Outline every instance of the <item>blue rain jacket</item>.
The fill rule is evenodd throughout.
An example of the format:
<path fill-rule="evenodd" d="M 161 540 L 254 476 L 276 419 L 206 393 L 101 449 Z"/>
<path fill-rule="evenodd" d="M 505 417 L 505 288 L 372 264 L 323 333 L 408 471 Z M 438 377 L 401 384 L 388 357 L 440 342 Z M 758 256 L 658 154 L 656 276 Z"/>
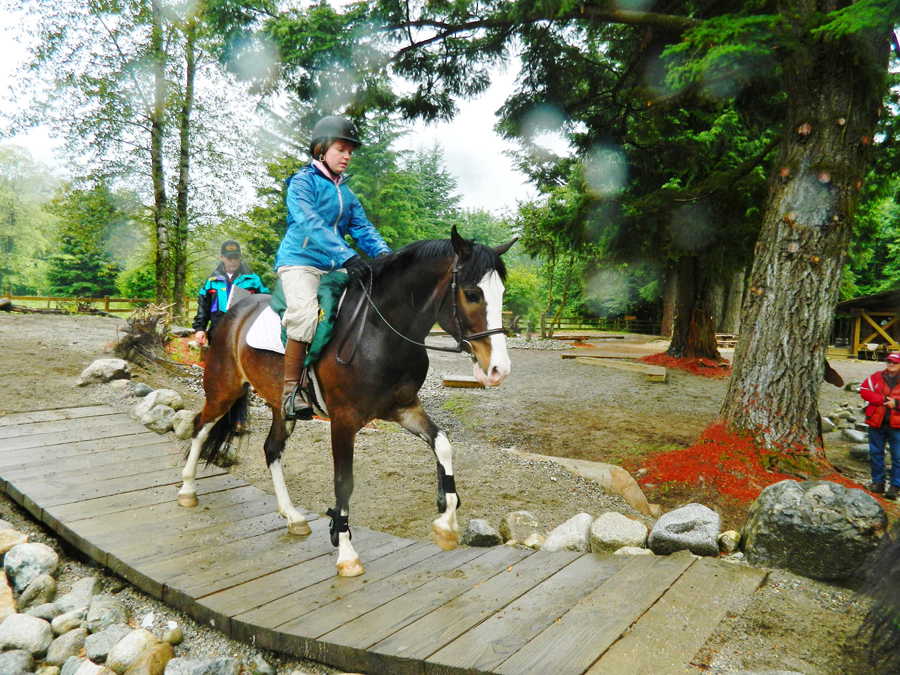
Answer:
<path fill-rule="evenodd" d="M 341 176 L 338 185 L 311 163 L 287 179 L 287 231 L 278 249 L 275 260 L 275 269 L 288 265 L 310 266 L 327 271 L 341 268 L 347 260 L 356 254 L 343 238 L 348 233 L 365 253 L 374 259 L 377 255 L 391 250 L 374 227 L 368 220 L 358 199 L 345 184 L 346 178 Z"/>

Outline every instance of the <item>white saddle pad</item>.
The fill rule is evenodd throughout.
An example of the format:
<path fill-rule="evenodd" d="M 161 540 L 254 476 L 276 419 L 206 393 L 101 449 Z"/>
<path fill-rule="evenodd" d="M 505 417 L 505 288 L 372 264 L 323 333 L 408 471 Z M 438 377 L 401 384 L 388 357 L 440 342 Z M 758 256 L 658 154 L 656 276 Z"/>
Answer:
<path fill-rule="evenodd" d="M 267 306 L 256 319 L 247 334 L 247 344 L 253 348 L 277 352 L 281 354 L 285 354 L 285 348 L 281 338 L 282 328 L 281 319 L 276 312 Z"/>

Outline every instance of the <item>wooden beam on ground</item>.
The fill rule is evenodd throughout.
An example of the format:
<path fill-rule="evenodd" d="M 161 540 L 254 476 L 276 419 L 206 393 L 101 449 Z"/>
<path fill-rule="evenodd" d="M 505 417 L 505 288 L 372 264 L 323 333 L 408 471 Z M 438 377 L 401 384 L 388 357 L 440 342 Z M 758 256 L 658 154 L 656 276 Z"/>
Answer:
<path fill-rule="evenodd" d="M 443 378 L 443 386 L 453 388 L 484 388 L 486 387 L 473 376 L 459 375 L 451 375 Z"/>
<path fill-rule="evenodd" d="M 664 367 L 645 364 L 596 359 L 590 358 L 578 357 L 575 362 L 584 364 L 598 366 L 643 374 L 647 381 L 660 382 L 667 382 L 667 371 Z"/>
<path fill-rule="evenodd" d="M 587 347 L 582 348 L 577 347 L 572 349 L 566 350 L 561 352 L 561 359 L 575 359 L 581 357 L 601 359 L 637 360 L 642 355 L 631 352 L 611 352 L 605 349 L 599 349 Z"/>

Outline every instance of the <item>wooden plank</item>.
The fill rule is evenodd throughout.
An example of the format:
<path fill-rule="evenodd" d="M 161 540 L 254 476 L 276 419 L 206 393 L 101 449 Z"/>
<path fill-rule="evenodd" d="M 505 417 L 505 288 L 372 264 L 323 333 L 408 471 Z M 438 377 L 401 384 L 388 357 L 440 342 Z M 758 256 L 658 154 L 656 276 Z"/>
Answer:
<path fill-rule="evenodd" d="M 351 578 L 335 577 L 333 573 L 327 578 L 298 591 L 291 593 L 253 609 L 234 614 L 231 623 L 232 635 L 241 641 L 262 647 L 295 653 L 296 639 L 286 635 L 282 627 L 292 625 L 303 626 L 298 623 L 300 617 L 350 596 L 350 602 L 357 602 L 353 593 L 365 589 L 373 593 L 380 592 L 376 584 L 379 580 L 393 576 L 392 584 L 397 585 L 409 584 L 409 569 L 413 568 L 413 576 L 420 578 L 424 570 L 443 569 L 442 558 L 450 559 L 434 544 L 417 543 L 398 552 L 381 557 L 368 563 L 365 554 L 359 554 L 366 570 L 365 576 Z M 465 549 L 470 552 L 463 557 L 456 556 L 455 561 L 474 558 L 478 550 Z M 213 595 L 203 601 L 213 601 Z"/>
<path fill-rule="evenodd" d="M 336 557 L 330 552 L 302 562 L 205 597 L 196 599 L 193 618 L 200 623 L 209 625 L 210 621 L 214 621 L 216 625 L 225 627 L 227 634 L 232 635 L 231 616 L 246 609 L 258 607 L 260 602 L 265 603 L 264 597 L 279 597 L 279 593 L 308 587 L 316 583 L 337 578 Z M 369 542 L 361 536 L 360 559 L 364 565 L 400 550 L 405 550 L 414 545 L 424 546 L 410 540 L 397 537 L 387 537 L 380 543 L 376 540 Z M 224 593 L 231 593 L 231 609 L 223 611 L 221 600 Z M 247 587 L 251 587 L 259 592 L 254 593 Z M 211 603 L 209 598 L 216 598 Z"/>
<path fill-rule="evenodd" d="M 662 675 L 678 675 L 690 671 L 692 659 L 725 616 L 728 611 L 746 603 L 767 577 L 764 571 L 705 558 L 697 561 L 635 625 L 631 631 L 620 640 L 588 671 L 586 675 L 642 675 L 647 672 Z"/>
<path fill-rule="evenodd" d="M 481 583 L 372 646 L 367 653 L 368 665 L 365 669 L 375 672 L 388 671 L 398 674 L 420 675 L 423 671 L 423 661 L 471 628 L 477 625 L 578 559 L 586 556 L 582 553 L 570 552 L 533 554 L 505 571 Z"/>
<path fill-rule="evenodd" d="M 427 659 L 424 671 L 429 675 L 461 675 L 473 672 L 489 672 L 502 663 L 625 565 L 631 558 L 627 556 L 585 554 L 496 614 L 463 635 Z M 528 560 L 538 558 L 537 554 Z"/>
<path fill-rule="evenodd" d="M 695 559 L 690 553 L 678 553 L 668 556 L 636 556 L 620 570 L 493 671 L 505 675 L 581 675 L 689 568 Z"/>
<path fill-rule="evenodd" d="M 503 546 L 491 548 L 485 555 L 457 567 L 451 572 L 440 576 L 350 621 L 328 633 L 321 635 L 314 645 L 313 659 L 324 662 L 353 671 L 370 670 L 376 665 L 370 662 L 366 650 L 373 645 L 476 586 L 501 573 L 534 552 Z"/>
<path fill-rule="evenodd" d="M 583 364 L 590 365 L 643 374 L 647 381 L 660 382 L 665 382 L 667 378 L 667 372 L 664 367 L 656 366 L 640 363 L 629 363 L 598 358 L 577 357 L 575 362 Z"/>
<path fill-rule="evenodd" d="M 443 379 L 443 386 L 450 388 L 485 388 L 485 386 L 473 376 L 461 375 L 454 375 L 452 376 L 445 376 Z"/>
<path fill-rule="evenodd" d="M 636 360 L 640 355 L 633 352 L 612 352 L 606 349 L 600 349 L 585 347 L 577 347 L 572 349 L 566 350 L 560 353 L 562 359 L 574 359 L 582 357 L 598 359 L 603 359 Z"/>
<path fill-rule="evenodd" d="M 23 461 L 37 460 L 51 458 L 63 458 L 94 454 L 133 447 L 144 447 L 161 444 L 175 446 L 172 442 L 146 428 L 142 433 L 138 433 L 103 439 L 90 439 L 78 442 L 55 445 L 48 447 L 36 447 L 18 450 L 0 451 L 0 467 L 14 466 Z"/>
<path fill-rule="evenodd" d="M 155 445 L 112 451 L 98 455 L 85 455 L 56 460 L 44 459 L 21 463 L 15 468 L 7 466 L 2 469 L 3 479 L 7 481 L 30 480 L 43 477 L 52 472 L 69 474 L 73 479 L 80 477 L 82 481 L 90 481 L 99 477 L 103 480 L 164 468 L 180 468 L 183 464 L 182 452 L 170 444 L 153 444 Z"/>
<path fill-rule="evenodd" d="M 100 426 L 126 422 L 143 429 L 139 423 L 124 415 L 108 415 L 97 417 L 82 417 L 71 419 L 59 419 L 36 423 L 11 425 L 0 427 L 0 440 L 50 434 L 61 432 L 77 432 L 84 429 L 94 429 Z"/>
<path fill-rule="evenodd" d="M 15 413 L 6 413 L 0 414 L 0 428 L 13 425 L 28 424 L 64 419 L 77 419 L 83 417 L 94 417 L 119 414 L 119 412 L 107 405 L 94 405 L 82 407 L 50 409 L 46 410 Z"/>
<path fill-rule="evenodd" d="M 111 416 L 103 422 L 95 424 L 91 427 L 38 434 L 16 438 L 3 439 L 2 449 L 5 451 L 52 446 L 66 444 L 74 442 L 119 437 L 146 431 L 145 427 L 130 419 Z"/>

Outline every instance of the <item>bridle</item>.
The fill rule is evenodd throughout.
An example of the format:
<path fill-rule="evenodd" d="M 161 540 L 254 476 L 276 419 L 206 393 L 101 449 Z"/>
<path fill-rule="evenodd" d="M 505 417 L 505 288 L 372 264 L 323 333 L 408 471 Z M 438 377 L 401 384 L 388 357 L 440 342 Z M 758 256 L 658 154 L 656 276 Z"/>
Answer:
<path fill-rule="evenodd" d="M 347 332 L 336 350 L 338 362 L 345 366 L 351 362 L 362 334 L 369 306 L 394 333 L 406 341 L 429 350 L 451 353 L 466 353 L 475 364 L 476 360 L 471 341 L 480 339 L 497 334 L 507 334 L 506 328 L 500 327 L 474 333 L 467 333 L 462 317 L 458 294 L 458 279 L 461 268 L 458 254 L 454 254 L 450 283 L 443 290 L 434 304 L 437 308 L 434 321 L 436 322 L 448 290 L 452 294 L 453 314 L 458 336 L 450 334 L 457 343 L 456 347 L 444 347 L 434 346 L 412 340 L 395 329 L 380 312 L 371 297 L 372 276 L 368 280 L 368 287 L 360 280 L 364 295 L 360 300 L 351 317 Z M 364 303 L 364 298 L 368 300 L 357 333 L 357 338 L 347 359 L 341 359 L 340 354 L 350 334 L 350 330 Z"/>

